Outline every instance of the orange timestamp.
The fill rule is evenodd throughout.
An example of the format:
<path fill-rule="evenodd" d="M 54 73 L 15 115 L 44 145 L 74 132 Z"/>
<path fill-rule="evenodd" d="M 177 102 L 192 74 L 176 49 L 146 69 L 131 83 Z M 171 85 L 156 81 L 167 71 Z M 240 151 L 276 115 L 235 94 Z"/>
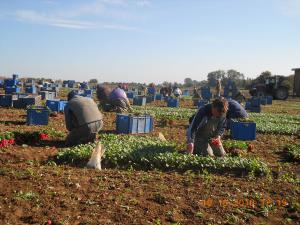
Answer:
<path fill-rule="evenodd" d="M 265 206 L 274 205 L 280 207 L 284 207 L 290 204 L 288 202 L 286 199 L 280 199 L 262 198 L 258 199 L 242 198 L 236 198 L 238 199 L 231 198 L 215 199 L 209 198 L 204 200 L 200 200 L 200 205 L 206 207 L 220 206 L 221 207 L 245 207 L 254 208 L 258 206 L 264 207 Z"/>

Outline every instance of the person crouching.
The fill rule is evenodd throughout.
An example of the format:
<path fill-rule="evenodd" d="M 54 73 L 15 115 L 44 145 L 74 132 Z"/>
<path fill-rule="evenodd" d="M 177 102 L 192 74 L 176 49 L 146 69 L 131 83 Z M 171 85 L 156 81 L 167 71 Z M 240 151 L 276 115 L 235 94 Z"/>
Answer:
<path fill-rule="evenodd" d="M 90 142 L 94 142 L 100 129 L 102 129 L 103 125 L 103 117 L 96 104 L 93 99 L 77 95 L 75 91 L 71 91 L 68 95 L 68 102 L 64 110 L 66 127 L 69 133 L 66 139 L 66 145 L 71 146 L 80 144 L 84 144 Z"/>
<path fill-rule="evenodd" d="M 224 132 L 226 124 L 226 113 L 228 109 L 228 102 L 224 99 L 215 99 L 212 104 L 205 107 L 201 107 L 198 111 L 190 125 L 187 134 L 187 147 L 188 153 L 201 155 L 206 156 L 215 156 L 222 157 L 226 154 L 224 149 L 222 145 L 221 138 Z"/>

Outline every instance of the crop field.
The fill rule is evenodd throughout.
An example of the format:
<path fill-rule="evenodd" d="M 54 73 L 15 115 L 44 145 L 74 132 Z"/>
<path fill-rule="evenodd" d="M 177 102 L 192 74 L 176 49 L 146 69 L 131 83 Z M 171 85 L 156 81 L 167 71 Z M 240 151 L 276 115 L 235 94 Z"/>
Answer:
<path fill-rule="evenodd" d="M 274 101 L 272 105 L 262 106 L 262 113 L 249 113 L 250 120 L 255 121 L 257 125 L 257 140 L 248 142 L 231 140 L 229 132 L 224 135 L 224 147 L 228 155 L 224 158 L 213 158 L 182 154 L 185 145 L 188 120 L 196 111 L 191 99 L 187 98 L 183 100 L 180 108 L 167 108 L 165 102 L 157 101 L 144 107 L 134 106 L 134 114 L 151 114 L 154 118 L 154 131 L 146 135 L 116 135 L 115 113 L 104 113 L 104 126 L 97 138 L 106 148 L 101 171 L 86 168 L 86 164 L 96 143 L 92 143 L 69 148 L 64 147 L 64 141 L 67 134 L 63 113 L 51 117 L 48 126 L 26 126 L 26 110 L 0 107 L 0 224 L 133 224 L 149 224 L 153 225 L 170 224 L 289 224 L 300 224 L 300 99 L 295 98 L 284 101 Z M 60 93 L 64 97 L 66 93 Z"/>

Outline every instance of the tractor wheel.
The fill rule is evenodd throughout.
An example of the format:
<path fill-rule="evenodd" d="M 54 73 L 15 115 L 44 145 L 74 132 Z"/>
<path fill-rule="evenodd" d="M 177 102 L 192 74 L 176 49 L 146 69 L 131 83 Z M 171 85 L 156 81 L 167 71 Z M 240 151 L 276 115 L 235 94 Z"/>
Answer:
<path fill-rule="evenodd" d="M 279 87 L 276 91 L 275 95 L 276 99 L 281 100 L 286 100 L 288 97 L 288 89 L 285 87 Z"/>

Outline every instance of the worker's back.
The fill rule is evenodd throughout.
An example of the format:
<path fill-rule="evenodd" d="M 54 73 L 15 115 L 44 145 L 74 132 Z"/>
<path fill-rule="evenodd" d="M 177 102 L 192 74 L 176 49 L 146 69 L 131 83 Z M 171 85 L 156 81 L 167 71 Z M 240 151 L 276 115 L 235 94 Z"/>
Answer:
<path fill-rule="evenodd" d="M 97 121 L 102 120 L 103 117 L 97 106 L 97 104 L 90 98 L 79 96 L 75 96 L 70 100 L 65 108 L 65 114 L 66 120 L 67 120 L 71 121 L 72 125 L 70 125 L 74 128 L 75 127 L 79 127 L 86 124 Z"/>

